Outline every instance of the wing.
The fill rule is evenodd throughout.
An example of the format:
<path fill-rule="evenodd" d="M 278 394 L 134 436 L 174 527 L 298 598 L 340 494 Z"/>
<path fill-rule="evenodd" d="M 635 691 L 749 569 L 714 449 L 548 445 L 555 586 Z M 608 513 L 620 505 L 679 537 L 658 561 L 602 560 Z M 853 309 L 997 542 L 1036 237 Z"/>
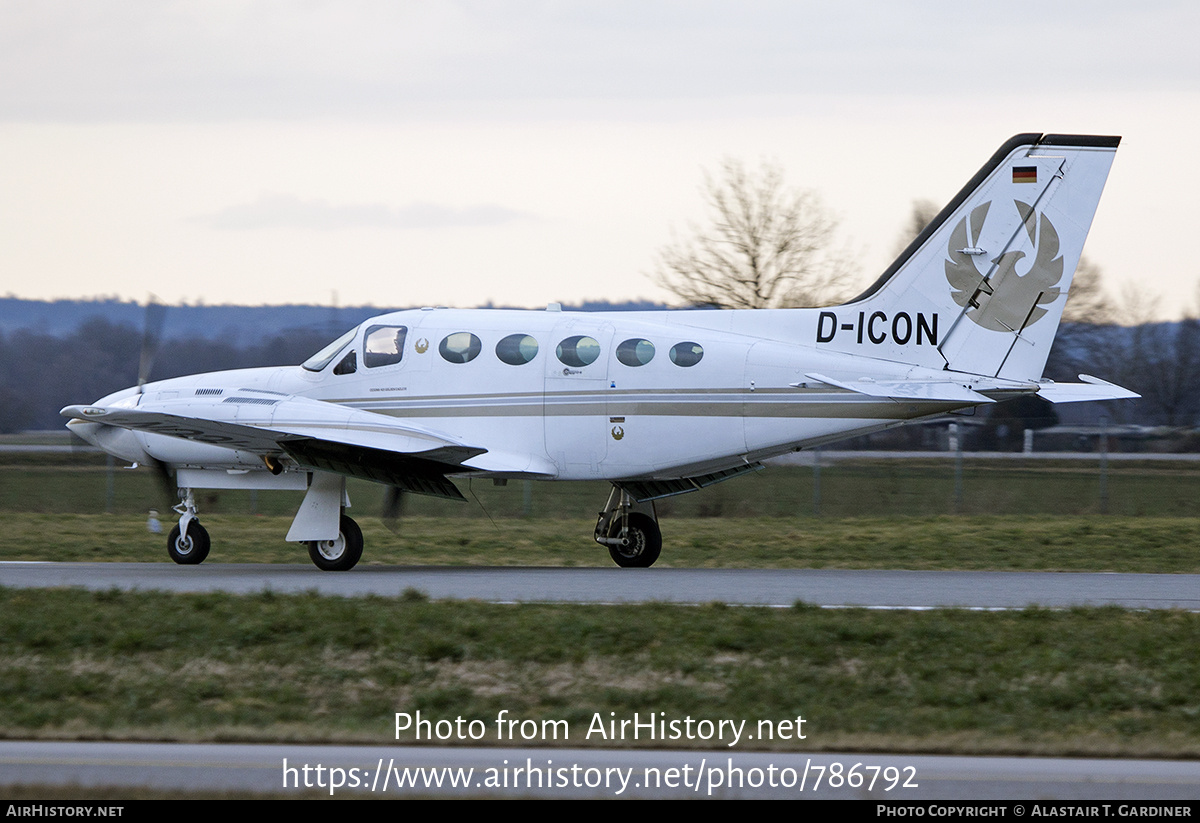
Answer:
<path fill-rule="evenodd" d="M 210 394 L 160 400 L 131 397 L 109 406 L 68 406 L 60 412 L 64 416 L 147 433 L 164 435 L 274 458 L 286 457 L 303 469 L 325 471 L 382 483 L 416 493 L 464 499 L 447 475 L 486 472 L 544 474 L 546 466 L 536 465 L 533 458 L 499 454 L 487 460 L 488 449 L 384 415 L 327 402 L 278 393 L 250 390 L 214 391 Z"/>

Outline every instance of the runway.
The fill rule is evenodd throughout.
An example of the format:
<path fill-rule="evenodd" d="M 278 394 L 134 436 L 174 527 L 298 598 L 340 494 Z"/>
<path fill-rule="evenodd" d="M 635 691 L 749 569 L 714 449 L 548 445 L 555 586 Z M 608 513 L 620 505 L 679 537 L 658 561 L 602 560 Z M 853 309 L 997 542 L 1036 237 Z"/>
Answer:
<path fill-rule="evenodd" d="M 471 599 L 495 602 L 627 603 L 632 602 L 723 603 L 786 607 L 799 601 L 818 606 L 917 609 L 937 608 L 1011 609 L 1037 606 L 1051 608 L 1112 605 L 1128 608 L 1200 610 L 1200 575 L 1111 574 L 1099 573 L 824 570 L 671 569 L 360 566 L 347 573 L 323 573 L 309 565 L 205 564 L 189 567 L 163 563 L 82 563 L 0 562 L 0 585 L 21 588 L 78 586 L 93 589 L 132 589 L 180 592 L 223 591 L 238 593 L 315 591 L 335 596 L 396 595 L 413 588 L 435 599 Z"/>
<path fill-rule="evenodd" d="M 327 791 L 315 771 L 295 773 L 300 782 L 284 787 L 285 765 L 308 764 L 342 769 L 343 778 L 357 774 L 358 786 L 345 784 L 341 793 L 373 796 L 612 797 L 769 797 L 918 801 L 1038 798 L 1042 800 L 1184 800 L 1200 796 L 1200 762 L 942 757 L 875 754 L 778 754 L 758 752 L 573 749 L 515 749 L 423 747 L 361 747 L 32 742 L 0 741 L 0 784 L 151 786 L 167 791 L 195 789 L 299 793 L 309 778 L 308 790 Z M 348 573 L 323 573 L 307 565 L 206 564 L 190 567 L 161 563 L 82 563 L 0 562 L 0 585 L 12 587 L 78 587 L 201 592 L 318 592 L 336 596 L 395 595 L 414 588 L 436 599 L 473 599 L 498 602 L 627 603 L 631 602 L 724 603 L 787 607 L 798 601 L 827 607 L 1000 609 L 1113 605 L 1139 609 L 1200 609 L 1200 575 L 924 571 L 496 568 L 361 566 Z M 877 776 L 911 767 L 915 785 L 869 789 L 844 785 L 812 788 L 811 777 L 856 765 Z M 485 785 L 427 787 L 394 785 L 400 778 L 451 780 L 449 769 L 473 769 L 518 780 L 547 779 L 574 781 L 580 785 Z M 613 783 L 587 784 L 622 774 L 631 781 L 619 795 Z M 733 788 L 728 782 L 741 773 L 765 781 Z M 380 771 L 393 781 L 386 794 L 379 790 Z M 647 778 L 653 774 L 673 775 L 670 786 Z M 798 780 L 808 770 L 803 791 Z"/>
<path fill-rule="evenodd" d="M 1193 801 L 1200 793 L 1200 763 L 1181 761 L 1084 760 L 1036 758 L 954 757 L 838 753 L 792 754 L 722 750 L 698 751 L 279 745 L 44 742 L 0 741 L 0 785 L 149 787 L 161 791 L 243 791 L 300 796 L 306 794 L 383 799 L 409 797 L 572 798 L 863 799 L 906 802 L 938 800 L 966 804 L 990 800 L 1091 801 Z"/>

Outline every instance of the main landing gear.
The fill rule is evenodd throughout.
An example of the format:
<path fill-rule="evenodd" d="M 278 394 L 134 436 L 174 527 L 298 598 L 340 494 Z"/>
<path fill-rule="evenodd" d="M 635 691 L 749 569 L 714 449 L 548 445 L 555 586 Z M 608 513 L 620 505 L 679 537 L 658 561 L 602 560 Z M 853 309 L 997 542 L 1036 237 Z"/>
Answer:
<path fill-rule="evenodd" d="M 339 536 L 333 540 L 313 541 L 308 542 L 310 560 L 322 571 L 347 571 L 354 567 L 361 557 L 364 543 L 361 530 L 355 521 L 342 513 L 339 523 Z"/>
<path fill-rule="evenodd" d="M 637 503 L 627 492 L 614 485 L 604 510 L 599 514 L 594 536 L 595 540 L 608 548 L 611 557 L 620 567 L 635 568 L 648 568 L 657 560 L 661 551 L 662 539 L 653 502 Z"/>

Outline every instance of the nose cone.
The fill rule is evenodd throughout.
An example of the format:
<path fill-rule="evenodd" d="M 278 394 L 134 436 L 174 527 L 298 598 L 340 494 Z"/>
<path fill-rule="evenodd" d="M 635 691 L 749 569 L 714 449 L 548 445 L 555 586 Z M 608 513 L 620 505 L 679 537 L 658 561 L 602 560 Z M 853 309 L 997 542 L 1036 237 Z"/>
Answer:
<path fill-rule="evenodd" d="M 142 447 L 141 439 L 132 431 L 108 425 L 95 421 L 75 418 L 66 423 L 67 428 L 86 442 L 97 447 L 106 452 L 127 461 L 137 463 L 148 463 L 153 460 Z"/>

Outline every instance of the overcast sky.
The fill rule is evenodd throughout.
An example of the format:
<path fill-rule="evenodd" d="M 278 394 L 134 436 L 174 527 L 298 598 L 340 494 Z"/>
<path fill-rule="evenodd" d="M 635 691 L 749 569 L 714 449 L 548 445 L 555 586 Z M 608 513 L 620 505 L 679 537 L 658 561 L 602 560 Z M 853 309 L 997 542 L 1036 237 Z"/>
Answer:
<path fill-rule="evenodd" d="M 0 0 L 0 293 L 39 298 L 115 295 L 142 300 L 151 292 L 171 302 L 326 303 L 391 305 L 543 305 L 549 301 L 668 299 L 650 280 L 657 250 L 704 217 L 698 185 L 725 157 L 781 163 L 791 184 L 817 189 L 841 220 L 841 240 L 859 257 L 865 285 L 889 262 L 914 198 L 946 201 L 1011 134 L 1033 131 L 1124 135 L 1087 249 L 1115 294 L 1125 285 L 1160 298 L 1167 317 L 1196 306 L 1200 264 L 1190 252 L 1200 174 L 1195 145 L 1200 118 L 1200 4 L 1185 2 L 744 2 L 465 2 Z"/>

